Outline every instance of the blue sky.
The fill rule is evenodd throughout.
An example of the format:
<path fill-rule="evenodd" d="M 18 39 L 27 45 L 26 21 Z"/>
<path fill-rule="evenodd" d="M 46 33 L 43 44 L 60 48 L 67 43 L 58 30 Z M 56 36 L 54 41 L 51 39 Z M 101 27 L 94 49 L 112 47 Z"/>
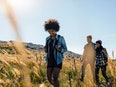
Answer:
<path fill-rule="evenodd" d="M 64 36 L 69 50 L 73 51 L 74 52 L 82 54 L 84 45 L 86 44 L 86 36 L 88 35 L 92 35 L 93 37 L 93 42 L 94 42 L 99 39 L 101 39 L 103 41 L 103 45 L 106 49 L 107 48 L 109 54 L 111 57 L 111 52 L 113 49 L 115 53 L 116 51 L 116 0 L 8 0 L 9 2 L 12 6 L 18 23 L 19 29 L 19 31 L 24 42 L 31 42 L 36 44 L 40 44 L 44 45 L 45 43 L 45 38 L 49 35 L 48 33 L 44 31 L 44 26 L 43 28 L 44 22 L 50 18 L 53 18 L 58 20 L 60 24 L 61 27 L 59 32 L 57 33 Z M 0 0 L 0 40 L 15 40 L 15 32 L 14 32 L 7 16 L 4 10 L 3 5 L 3 0 Z"/>

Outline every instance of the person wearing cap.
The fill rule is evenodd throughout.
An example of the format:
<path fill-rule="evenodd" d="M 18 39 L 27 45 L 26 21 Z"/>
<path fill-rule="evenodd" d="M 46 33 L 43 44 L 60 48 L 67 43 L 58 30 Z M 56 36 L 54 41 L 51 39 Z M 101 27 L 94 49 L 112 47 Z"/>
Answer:
<path fill-rule="evenodd" d="M 107 84 L 109 84 L 108 76 L 106 74 L 106 67 L 108 64 L 108 55 L 106 50 L 107 49 L 102 46 L 102 42 L 103 41 L 99 40 L 97 41 L 96 42 L 95 48 L 96 52 L 96 61 L 95 65 L 96 65 L 95 71 L 96 83 L 98 86 L 99 84 L 99 70 L 101 69 L 103 77 L 106 79 Z"/>
<path fill-rule="evenodd" d="M 82 72 L 81 76 L 80 81 L 84 81 L 84 78 L 86 73 L 85 72 L 87 65 L 90 65 L 91 73 L 91 74 L 93 78 L 92 79 L 94 83 L 95 81 L 95 45 L 92 41 L 92 37 L 93 36 L 89 35 L 87 37 L 87 43 L 84 47 L 84 51 L 81 59 L 82 63 Z"/>
<path fill-rule="evenodd" d="M 67 48 L 64 37 L 60 35 L 57 34 L 57 31 L 58 33 L 60 27 L 58 21 L 54 19 L 50 19 L 46 21 L 45 22 L 44 27 L 45 31 L 46 31 L 50 34 L 46 39 L 46 44 L 44 48 L 44 49 L 46 53 L 47 70 L 47 77 L 49 82 L 55 87 L 59 87 L 59 84 L 58 79 L 60 71 L 62 67 L 63 55 L 63 53 L 67 51 Z"/>

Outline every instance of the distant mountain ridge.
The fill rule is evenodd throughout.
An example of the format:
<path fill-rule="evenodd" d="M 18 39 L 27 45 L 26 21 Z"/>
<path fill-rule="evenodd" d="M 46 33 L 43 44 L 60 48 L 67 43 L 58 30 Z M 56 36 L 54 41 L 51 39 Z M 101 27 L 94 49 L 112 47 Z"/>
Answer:
<path fill-rule="evenodd" d="M 5 50 L 9 53 L 14 53 L 16 52 L 11 52 L 15 50 L 12 50 L 11 46 L 12 47 L 15 45 L 13 43 L 16 41 L 0 41 L 0 51 L 1 49 L 0 53 L 2 53 L 2 50 Z M 42 45 L 30 43 L 22 42 L 27 49 L 36 50 L 45 52 L 44 51 L 44 46 Z M 65 57 L 67 57 L 67 59 L 73 59 L 71 58 L 75 59 L 74 58 L 76 59 L 80 57 L 82 55 L 72 52 L 73 51 L 68 51 L 65 53 Z"/>

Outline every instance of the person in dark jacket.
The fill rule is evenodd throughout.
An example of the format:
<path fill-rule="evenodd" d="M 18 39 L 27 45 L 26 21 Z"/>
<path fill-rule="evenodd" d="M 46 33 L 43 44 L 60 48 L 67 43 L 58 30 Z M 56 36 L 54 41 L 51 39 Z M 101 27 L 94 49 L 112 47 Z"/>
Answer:
<path fill-rule="evenodd" d="M 47 55 L 46 54 L 47 69 L 47 77 L 49 82 L 55 87 L 59 87 L 58 77 L 61 69 L 62 68 L 63 54 L 63 53 L 67 51 L 67 48 L 64 37 L 60 35 L 57 34 L 57 31 L 58 33 L 60 27 L 58 21 L 54 19 L 50 19 L 44 22 L 46 23 L 44 25 L 45 31 L 49 31 L 47 32 L 51 35 L 47 37 L 46 40 L 46 44 L 44 48 L 45 51 Z"/>
<path fill-rule="evenodd" d="M 102 46 L 102 42 L 103 41 L 100 40 L 96 41 L 95 49 L 96 51 L 96 65 L 95 63 L 96 67 L 95 70 L 96 84 L 99 85 L 99 71 L 101 68 L 102 74 L 106 80 L 107 84 L 109 85 L 110 84 L 108 78 L 108 76 L 106 74 L 106 67 L 108 64 L 108 55 L 106 49 Z"/>

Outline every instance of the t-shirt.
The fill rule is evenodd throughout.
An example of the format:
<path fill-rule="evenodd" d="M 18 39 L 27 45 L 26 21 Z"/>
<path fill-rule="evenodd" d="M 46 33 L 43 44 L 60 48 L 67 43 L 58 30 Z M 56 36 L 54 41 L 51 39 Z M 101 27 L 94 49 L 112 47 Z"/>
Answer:
<path fill-rule="evenodd" d="M 50 54 L 50 58 L 48 58 L 48 63 L 47 67 L 54 67 L 61 68 L 62 67 L 62 63 L 61 63 L 57 65 L 57 64 L 54 57 L 54 52 L 55 46 L 54 48 L 53 44 L 55 40 L 54 39 L 50 39 L 50 43 L 48 44 L 50 48 L 49 50 Z"/>

